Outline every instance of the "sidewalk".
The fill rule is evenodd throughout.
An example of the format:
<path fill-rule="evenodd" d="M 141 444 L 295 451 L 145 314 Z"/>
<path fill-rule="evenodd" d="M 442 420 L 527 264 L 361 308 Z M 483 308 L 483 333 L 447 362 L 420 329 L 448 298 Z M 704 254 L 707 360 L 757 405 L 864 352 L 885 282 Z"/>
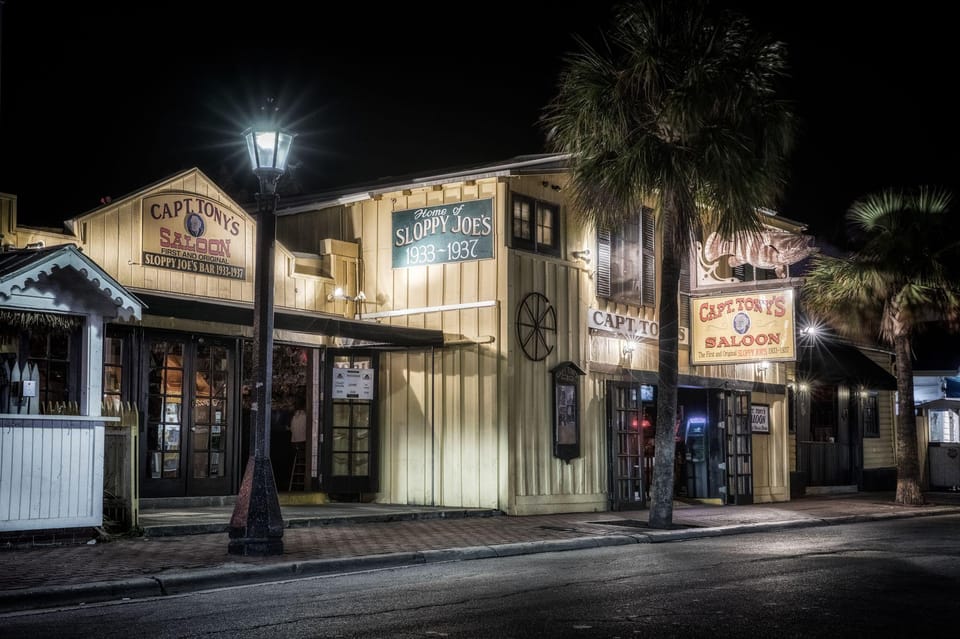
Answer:
<path fill-rule="evenodd" d="M 38 547 L 0 550 L 0 612 L 129 598 L 160 596 L 224 586 L 293 578 L 342 571 L 643 543 L 648 543 L 905 517 L 960 514 L 960 493 L 929 493 L 924 507 L 895 506 L 892 493 L 860 493 L 831 496 L 805 497 L 785 503 L 738 506 L 694 505 L 676 502 L 672 530 L 655 530 L 645 526 L 648 510 L 513 517 L 482 509 L 452 509 L 361 504 L 284 507 L 284 555 L 269 557 L 242 557 L 227 554 L 229 506 L 152 514 L 155 536 L 121 538 L 82 545 Z M 178 527 L 200 519 L 202 526 L 222 532 L 187 533 Z"/>

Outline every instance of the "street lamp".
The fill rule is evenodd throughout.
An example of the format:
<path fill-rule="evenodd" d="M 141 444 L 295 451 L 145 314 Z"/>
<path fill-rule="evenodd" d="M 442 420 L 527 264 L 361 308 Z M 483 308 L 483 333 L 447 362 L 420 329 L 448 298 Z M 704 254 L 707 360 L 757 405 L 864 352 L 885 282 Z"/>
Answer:
<path fill-rule="evenodd" d="M 244 134 L 252 168 L 259 181 L 256 228 L 253 369 L 254 373 L 254 393 L 251 411 L 250 453 L 230 524 L 228 552 L 232 554 L 262 556 L 283 554 L 283 523 L 276 484 L 269 453 L 273 363 L 274 291 L 274 273 L 277 194 L 275 186 L 284 172 L 294 135 L 279 128 L 249 128 Z"/>

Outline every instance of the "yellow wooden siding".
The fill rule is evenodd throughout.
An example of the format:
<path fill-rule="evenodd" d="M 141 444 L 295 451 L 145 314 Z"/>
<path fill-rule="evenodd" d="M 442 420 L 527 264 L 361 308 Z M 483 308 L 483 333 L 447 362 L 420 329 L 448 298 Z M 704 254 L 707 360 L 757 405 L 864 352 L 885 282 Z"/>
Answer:
<path fill-rule="evenodd" d="M 895 456 L 895 392 L 889 391 L 879 391 L 878 404 L 879 437 L 864 437 L 863 460 L 865 469 L 878 468 L 888 468 L 896 465 Z M 869 359 L 888 372 L 894 373 L 892 357 L 889 353 L 870 349 L 862 351 Z"/>
<path fill-rule="evenodd" d="M 193 170 L 77 218 L 79 234 L 84 252 L 122 284 L 127 287 L 187 296 L 196 296 L 250 303 L 254 300 L 255 242 L 256 227 L 254 219 L 198 171 Z M 142 264 L 142 198 L 163 192 L 182 192 L 200 195 L 216 202 L 226 210 L 244 221 L 245 243 L 240 247 L 246 267 L 246 279 L 239 280 L 151 267 Z M 311 278 L 290 276 L 293 254 L 278 242 L 275 257 L 275 306 L 306 310 L 326 309 L 328 291 L 315 285 Z M 21 231 L 20 238 L 38 235 Z"/>
<path fill-rule="evenodd" d="M 863 457 L 865 469 L 876 468 L 886 468 L 895 466 L 895 420 L 894 416 L 895 400 L 895 393 L 891 391 L 880 391 L 878 399 L 879 437 L 863 437 Z"/>
<path fill-rule="evenodd" d="M 603 507 L 606 493 L 604 439 L 598 433 L 602 419 L 602 410 L 597 414 L 597 400 L 589 378 L 581 380 L 581 456 L 567 463 L 553 456 L 553 391 L 551 370 L 561 362 L 571 361 L 583 369 L 589 368 L 582 354 L 586 353 L 585 327 L 584 323 L 588 287 L 582 281 L 585 277 L 578 265 L 522 251 L 510 251 L 510 275 L 508 359 L 511 363 L 507 383 L 510 389 L 507 416 L 512 437 L 510 465 L 516 501 L 510 510 L 518 514 L 554 510 Z M 515 333 L 517 307 L 529 292 L 538 292 L 546 296 L 556 312 L 557 333 L 549 338 L 554 341 L 554 349 L 543 361 L 535 362 L 527 358 L 520 347 Z"/>
<path fill-rule="evenodd" d="M 766 434 L 753 434 L 752 439 L 753 467 L 754 501 L 760 503 L 765 502 L 786 501 L 789 497 L 789 481 L 787 433 L 786 403 L 782 395 L 767 393 L 752 393 L 752 403 L 767 404 L 769 408 L 770 432 Z"/>
<path fill-rule="evenodd" d="M 377 320 L 392 325 L 439 330 L 452 337 L 461 336 L 469 340 L 491 337 L 492 343 L 450 346 L 430 353 L 388 353 L 383 356 L 384 375 L 381 383 L 382 468 L 379 500 L 396 503 L 501 508 L 499 372 L 502 345 L 498 298 L 498 268 L 497 259 L 393 269 L 392 260 L 392 213 L 397 210 L 496 196 L 497 180 L 486 180 L 484 184 L 390 193 L 346 207 L 342 215 L 357 234 L 361 250 L 361 273 L 358 285 L 370 301 L 367 313 L 400 313 Z M 480 302 L 490 306 L 442 310 L 428 309 L 449 305 L 472 304 Z M 497 258 L 501 253 L 502 223 L 498 220 L 494 241 Z M 500 206 L 495 198 L 495 217 Z"/>

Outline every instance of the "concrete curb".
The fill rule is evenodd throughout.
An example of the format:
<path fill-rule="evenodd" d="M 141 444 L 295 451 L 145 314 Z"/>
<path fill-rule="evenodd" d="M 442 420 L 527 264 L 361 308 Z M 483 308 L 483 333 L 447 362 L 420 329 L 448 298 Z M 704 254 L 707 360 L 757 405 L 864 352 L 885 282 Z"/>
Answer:
<path fill-rule="evenodd" d="M 201 569 L 177 570 L 146 577 L 135 577 L 109 581 L 33 588 L 0 592 L 0 613 L 5 613 L 80 605 L 87 603 L 166 596 L 222 587 L 287 580 L 340 572 L 370 570 L 447 562 L 464 561 L 637 544 L 675 542 L 713 537 L 908 518 L 960 514 L 960 506 L 929 511 L 876 513 L 867 515 L 846 515 L 709 527 L 581 537 L 561 540 L 547 540 L 351 557 L 288 562 L 259 566 L 231 563 Z"/>

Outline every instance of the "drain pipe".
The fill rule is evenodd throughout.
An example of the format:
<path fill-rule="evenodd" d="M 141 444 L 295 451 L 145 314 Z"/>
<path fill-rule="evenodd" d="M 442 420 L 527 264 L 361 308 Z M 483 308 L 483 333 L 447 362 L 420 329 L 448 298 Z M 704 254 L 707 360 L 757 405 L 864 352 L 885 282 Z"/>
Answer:
<path fill-rule="evenodd" d="M 430 385 L 431 389 L 430 396 L 430 414 L 431 436 L 431 506 L 436 506 L 435 502 L 436 448 L 435 440 L 436 436 L 435 427 L 435 347 L 430 347 L 431 370 Z"/>

